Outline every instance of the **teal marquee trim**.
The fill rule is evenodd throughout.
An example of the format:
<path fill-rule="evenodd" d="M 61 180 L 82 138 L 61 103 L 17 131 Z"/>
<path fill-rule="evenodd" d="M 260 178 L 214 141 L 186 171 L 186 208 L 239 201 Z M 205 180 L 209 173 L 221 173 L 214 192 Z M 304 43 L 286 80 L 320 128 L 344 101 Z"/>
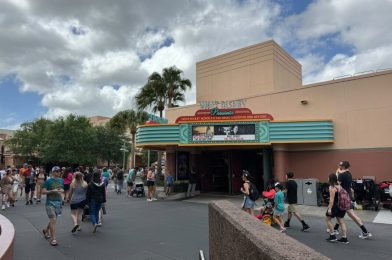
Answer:
<path fill-rule="evenodd" d="M 176 125 L 166 125 L 152 126 L 146 125 L 142 127 L 138 128 L 136 136 L 136 145 L 163 145 L 166 143 L 181 145 L 223 145 L 255 143 L 265 144 L 282 143 L 291 143 L 318 142 L 322 143 L 334 141 L 334 135 L 333 122 L 329 120 L 321 120 L 319 121 L 305 121 L 281 122 L 267 121 L 213 122 L 187 123 Z M 242 124 L 251 124 L 255 125 L 255 140 L 236 140 L 208 141 L 204 140 L 196 141 L 192 141 L 192 126 L 225 125 L 240 125 Z"/>

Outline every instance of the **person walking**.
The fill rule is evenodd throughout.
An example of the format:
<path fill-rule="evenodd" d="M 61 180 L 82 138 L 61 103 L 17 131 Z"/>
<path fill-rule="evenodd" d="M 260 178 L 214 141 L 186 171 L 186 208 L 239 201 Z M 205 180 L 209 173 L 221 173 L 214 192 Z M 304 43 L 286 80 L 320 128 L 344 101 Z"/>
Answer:
<path fill-rule="evenodd" d="M 337 241 L 345 244 L 349 244 L 347 237 L 347 227 L 343 219 L 346 213 L 346 211 L 341 210 L 338 206 L 338 194 L 339 190 L 343 188 L 338 183 L 336 174 L 330 174 L 328 179 L 329 185 L 329 193 L 330 197 L 327 211 L 326 216 L 326 222 L 330 231 L 331 229 L 330 236 L 326 240 L 330 242 L 335 242 Z M 338 222 L 342 229 L 342 237 L 339 239 L 336 238 L 336 234 L 333 230 L 332 218 L 336 218 Z"/>
<path fill-rule="evenodd" d="M 62 178 L 60 178 L 60 167 L 54 166 L 52 169 L 52 177 L 46 180 L 43 186 L 42 191 L 43 194 L 46 194 L 46 202 L 45 207 L 47 215 L 49 219 L 49 222 L 47 226 L 43 231 L 44 237 L 47 239 L 51 238 L 50 245 L 55 246 L 59 244 L 56 238 L 56 230 L 55 228 L 58 216 L 60 216 L 61 212 L 62 199 L 62 195 L 64 192 L 64 183 Z"/>
<path fill-rule="evenodd" d="M 147 201 L 152 202 L 150 201 L 157 200 L 155 197 L 155 186 L 156 174 L 153 168 L 151 166 L 148 170 L 147 175 L 147 184 L 148 188 Z"/>
<path fill-rule="evenodd" d="M 101 209 L 102 203 L 106 203 L 106 193 L 105 186 L 103 182 L 101 182 L 101 175 L 99 171 L 100 170 L 95 170 L 93 174 L 93 178 L 91 182 L 88 184 L 86 196 L 86 202 L 88 203 L 89 207 L 90 218 L 93 225 L 93 233 L 96 233 L 98 226 L 99 228 L 98 222 L 99 224 L 99 213 Z"/>
<path fill-rule="evenodd" d="M 172 174 L 168 170 L 168 174 L 166 176 L 166 196 L 169 196 L 172 191 L 174 184 L 174 178 Z"/>
<path fill-rule="evenodd" d="M 63 172 L 62 178 L 64 182 L 64 202 L 69 203 L 69 193 L 70 185 L 72 181 L 73 177 L 72 169 L 69 167 L 67 168 L 65 168 Z"/>
<path fill-rule="evenodd" d="M 102 175 L 106 189 L 108 186 L 110 177 L 110 173 L 108 171 L 106 167 L 105 166 L 102 170 Z"/>
<path fill-rule="evenodd" d="M 32 170 L 32 166 L 25 163 L 20 171 L 20 176 L 21 174 L 23 184 L 25 189 L 26 205 L 31 205 L 33 204 L 33 200 L 35 188 L 35 178 L 34 174 Z"/>
<path fill-rule="evenodd" d="M 189 182 L 187 192 L 187 197 L 193 197 L 195 193 L 197 179 L 196 172 L 194 168 L 192 168 L 189 174 Z"/>
<path fill-rule="evenodd" d="M 6 174 L 1 178 L 0 183 L 0 187 L 1 191 L 0 191 L 2 198 L 2 210 L 4 210 L 9 207 L 10 207 L 10 205 L 14 203 L 12 191 L 13 178 L 12 177 L 12 171 L 9 167 L 7 170 L 6 168 Z"/>
<path fill-rule="evenodd" d="M 131 168 L 128 173 L 127 180 L 126 178 L 127 186 L 127 191 L 128 197 L 132 197 L 132 190 L 135 180 L 136 176 L 136 172 L 135 168 Z"/>
<path fill-rule="evenodd" d="M 123 169 L 119 169 L 117 173 L 116 180 L 117 178 L 117 194 L 121 194 L 122 192 L 124 180 L 124 173 Z"/>
<path fill-rule="evenodd" d="M 46 180 L 47 176 L 44 168 L 42 167 L 40 167 L 36 173 L 36 191 L 37 199 L 36 204 L 42 203 L 41 202 L 42 192 L 42 188 L 44 183 Z"/>
<path fill-rule="evenodd" d="M 280 232 L 282 232 L 282 233 L 286 231 L 286 228 L 284 227 L 283 216 L 285 211 L 284 198 L 283 187 L 280 183 L 276 183 L 275 186 L 275 190 L 276 192 L 274 198 L 274 203 L 275 205 L 273 213 L 273 218 L 276 224 L 277 223 L 280 227 Z"/>
<path fill-rule="evenodd" d="M 284 227 L 286 228 L 290 227 L 290 223 L 292 215 L 293 215 L 300 221 L 302 225 L 302 229 L 300 229 L 304 232 L 308 231 L 310 228 L 308 224 L 306 224 L 302 217 L 300 213 L 295 206 L 296 203 L 297 205 L 297 191 L 298 187 L 297 183 L 293 180 L 294 174 L 293 172 L 287 172 L 286 175 L 287 182 L 286 183 L 286 192 L 287 190 L 286 197 L 288 205 L 288 217 L 285 223 L 284 222 Z"/>
<path fill-rule="evenodd" d="M 361 230 L 361 232 L 358 237 L 361 239 L 368 239 L 372 237 L 372 235 L 366 228 L 362 220 L 355 214 L 354 209 L 355 199 L 353 195 L 351 187 L 352 183 L 352 175 L 349 169 L 351 165 L 348 161 L 342 161 L 338 163 L 338 168 L 336 172 L 338 182 L 340 186 L 344 188 L 350 196 L 351 200 L 352 200 L 352 204 L 351 208 L 347 211 L 347 215 L 358 225 Z M 337 223 L 334 227 L 333 231 L 334 231 L 335 235 L 339 233 L 339 223 Z"/>
<path fill-rule="evenodd" d="M 244 194 L 244 198 L 242 206 L 242 210 L 243 210 L 251 215 L 254 215 L 254 211 L 255 201 L 253 201 L 250 197 L 251 184 L 250 179 L 250 175 L 248 171 L 244 170 L 242 175 L 243 185 L 241 188 L 241 192 Z"/>
<path fill-rule="evenodd" d="M 86 196 L 87 188 L 88 184 L 83 180 L 83 174 L 79 171 L 78 170 L 75 174 L 74 178 L 70 186 L 70 194 L 69 192 L 70 200 L 71 215 L 74 225 L 74 226 L 71 231 L 73 234 L 77 231 L 81 231 L 80 225 L 84 208 L 86 204 Z"/>

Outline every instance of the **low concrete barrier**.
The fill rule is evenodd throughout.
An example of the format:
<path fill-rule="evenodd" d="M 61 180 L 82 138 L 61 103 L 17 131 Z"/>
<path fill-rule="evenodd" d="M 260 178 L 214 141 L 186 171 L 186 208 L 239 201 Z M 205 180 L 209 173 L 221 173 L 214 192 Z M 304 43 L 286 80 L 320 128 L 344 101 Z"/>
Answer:
<path fill-rule="evenodd" d="M 4 216 L 0 214 L 0 259 L 3 260 L 9 260 L 13 259 L 13 252 L 14 246 L 15 232 L 13 224 L 5 217 Z"/>
<path fill-rule="evenodd" d="M 323 260 L 328 258 L 305 245 L 271 227 L 261 223 L 261 221 L 249 215 L 230 202 L 224 200 L 222 201 L 214 201 L 209 204 L 209 252 L 210 260 L 247 259 L 312 259 Z"/>

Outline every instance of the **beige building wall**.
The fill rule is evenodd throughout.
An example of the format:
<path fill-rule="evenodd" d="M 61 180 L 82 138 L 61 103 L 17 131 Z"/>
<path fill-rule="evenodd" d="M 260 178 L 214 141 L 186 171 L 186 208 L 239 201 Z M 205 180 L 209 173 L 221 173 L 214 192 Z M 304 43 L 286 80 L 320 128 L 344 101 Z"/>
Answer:
<path fill-rule="evenodd" d="M 328 145 L 287 145 L 286 150 L 345 149 L 372 148 L 392 148 L 392 139 L 390 135 L 392 131 L 392 120 L 390 120 L 392 112 L 392 89 L 391 85 L 392 79 L 392 70 L 368 74 L 354 77 L 308 85 L 299 89 L 282 91 L 250 97 L 246 97 L 246 107 L 250 108 L 253 113 L 269 113 L 277 120 L 296 120 L 329 119 L 334 120 L 335 143 Z M 169 109 L 166 113 L 170 123 L 174 123 L 177 117 L 193 115 L 200 108 L 198 104 L 184 107 Z M 212 98 L 206 100 L 231 100 L 226 96 L 226 92 L 222 92 L 219 99 Z M 307 101 L 305 106 L 301 101 Z"/>

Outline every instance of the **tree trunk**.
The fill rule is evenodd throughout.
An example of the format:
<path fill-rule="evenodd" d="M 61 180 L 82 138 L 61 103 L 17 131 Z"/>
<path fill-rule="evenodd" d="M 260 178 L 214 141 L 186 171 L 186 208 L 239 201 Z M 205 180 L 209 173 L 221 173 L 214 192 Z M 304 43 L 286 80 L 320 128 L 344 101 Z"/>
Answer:
<path fill-rule="evenodd" d="M 134 168 L 135 166 L 135 140 L 136 142 L 135 138 L 136 134 L 135 133 L 131 133 L 132 137 L 132 141 L 131 154 L 131 158 L 130 169 Z"/>

